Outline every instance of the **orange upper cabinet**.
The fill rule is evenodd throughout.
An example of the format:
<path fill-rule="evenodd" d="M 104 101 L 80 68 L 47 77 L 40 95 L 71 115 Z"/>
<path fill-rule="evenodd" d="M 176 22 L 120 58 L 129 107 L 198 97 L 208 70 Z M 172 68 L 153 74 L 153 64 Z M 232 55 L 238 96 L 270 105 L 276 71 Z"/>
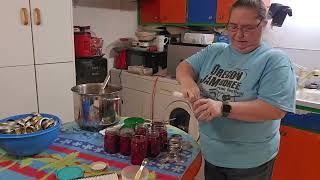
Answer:
<path fill-rule="evenodd" d="M 141 23 L 177 23 L 181 24 L 186 22 L 186 0 L 141 0 L 140 3 L 140 17 Z"/>
<path fill-rule="evenodd" d="M 227 23 L 229 20 L 229 15 L 231 6 L 237 1 L 235 0 L 217 0 L 217 4 L 216 19 L 216 23 Z M 269 7 L 270 5 L 270 0 L 263 0 L 264 4 L 265 2 L 266 7 Z"/>
<path fill-rule="evenodd" d="M 229 17 L 230 9 L 233 4 L 236 0 L 217 0 L 217 4 L 216 19 L 216 23 L 227 23 L 229 21 Z"/>
<path fill-rule="evenodd" d="M 155 23 L 160 22 L 160 4 L 160 0 L 141 0 L 140 3 L 140 19 L 141 23 Z"/>
<path fill-rule="evenodd" d="M 139 5 L 140 23 L 144 24 L 149 23 L 161 23 L 168 24 L 172 23 L 177 24 L 204 24 L 213 25 L 217 23 L 222 24 L 227 23 L 229 19 L 230 8 L 236 0 L 179 0 L 140 0 Z M 263 0 L 268 8 L 270 5 L 270 0 Z M 188 8 L 186 7 L 188 2 Z"/>
<path fill-rule="evenodd" d="M 186 0 L 161 0 L 160 7 L 160 21 L 164 23 L 185 23 L 186 21 Z"/>

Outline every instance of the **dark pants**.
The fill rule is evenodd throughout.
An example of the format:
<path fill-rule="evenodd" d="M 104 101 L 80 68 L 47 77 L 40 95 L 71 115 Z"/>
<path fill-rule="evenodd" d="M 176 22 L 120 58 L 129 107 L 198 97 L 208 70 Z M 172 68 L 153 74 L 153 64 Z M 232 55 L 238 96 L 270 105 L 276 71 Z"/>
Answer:
<path fill-rule="evenodd" d="M 208 180 L 271 180 L 272 176 L 273 168 L 275 161 L 276 158 L 273 159 L 257 167 L 245 169 L 228 168 L 220 167 L 214 165 L 206 161 L 205 162 L 205 179 Z"/>

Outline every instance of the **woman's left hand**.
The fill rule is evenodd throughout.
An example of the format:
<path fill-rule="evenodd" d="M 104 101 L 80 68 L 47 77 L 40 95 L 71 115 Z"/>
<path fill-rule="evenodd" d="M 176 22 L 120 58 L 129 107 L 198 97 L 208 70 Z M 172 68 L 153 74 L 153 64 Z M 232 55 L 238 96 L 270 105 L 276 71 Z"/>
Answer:
<path fill-rule="evenodd" d="M 222 115 L 222 103 L 221 101 L 217 101 L 210 99 L 206 99 L 200 98 L 192 103 L 193 113 L 194 111 L 195 116 L 199 121 L 203 121 L 208 122 L 212 120 L 217 117 L 221 117 Z"/>

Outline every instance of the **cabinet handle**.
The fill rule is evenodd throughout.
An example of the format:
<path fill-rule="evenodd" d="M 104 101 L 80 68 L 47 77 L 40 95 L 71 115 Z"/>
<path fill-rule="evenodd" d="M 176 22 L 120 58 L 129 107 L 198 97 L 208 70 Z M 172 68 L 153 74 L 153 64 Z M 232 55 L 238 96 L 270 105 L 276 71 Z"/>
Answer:
<path fill-rule="evenodd" d="M 28 25 L 29 23 L 29 17 L 27 8 L 21 8 L 20 13 L 21 20 L 23 25 Z"/>
<path fill-rule="evenodd" d="M 34 15 L 35 23 L 36 25 L 40 25 L 41 23 L 41 16 L 40 9 L 39 8 L 35 8 L 34 11 Z"/>

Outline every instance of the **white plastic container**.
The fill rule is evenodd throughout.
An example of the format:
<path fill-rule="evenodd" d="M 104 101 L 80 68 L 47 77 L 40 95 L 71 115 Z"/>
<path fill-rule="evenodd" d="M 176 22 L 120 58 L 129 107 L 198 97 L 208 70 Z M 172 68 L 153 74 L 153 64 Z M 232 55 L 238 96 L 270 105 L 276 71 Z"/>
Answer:
<path fill-rule="evenodd" d="M 134 180 L 135 175 L 139 169 L 141 167 L 138 165 L 132 165 L 125 167 L 121 172 L 122 180 Z M 149 170 L 145 168 L 147 167 L 144 167 L 140 177 L 139 180 L 146 180 L 148 179 L 149 171 Z"/>

